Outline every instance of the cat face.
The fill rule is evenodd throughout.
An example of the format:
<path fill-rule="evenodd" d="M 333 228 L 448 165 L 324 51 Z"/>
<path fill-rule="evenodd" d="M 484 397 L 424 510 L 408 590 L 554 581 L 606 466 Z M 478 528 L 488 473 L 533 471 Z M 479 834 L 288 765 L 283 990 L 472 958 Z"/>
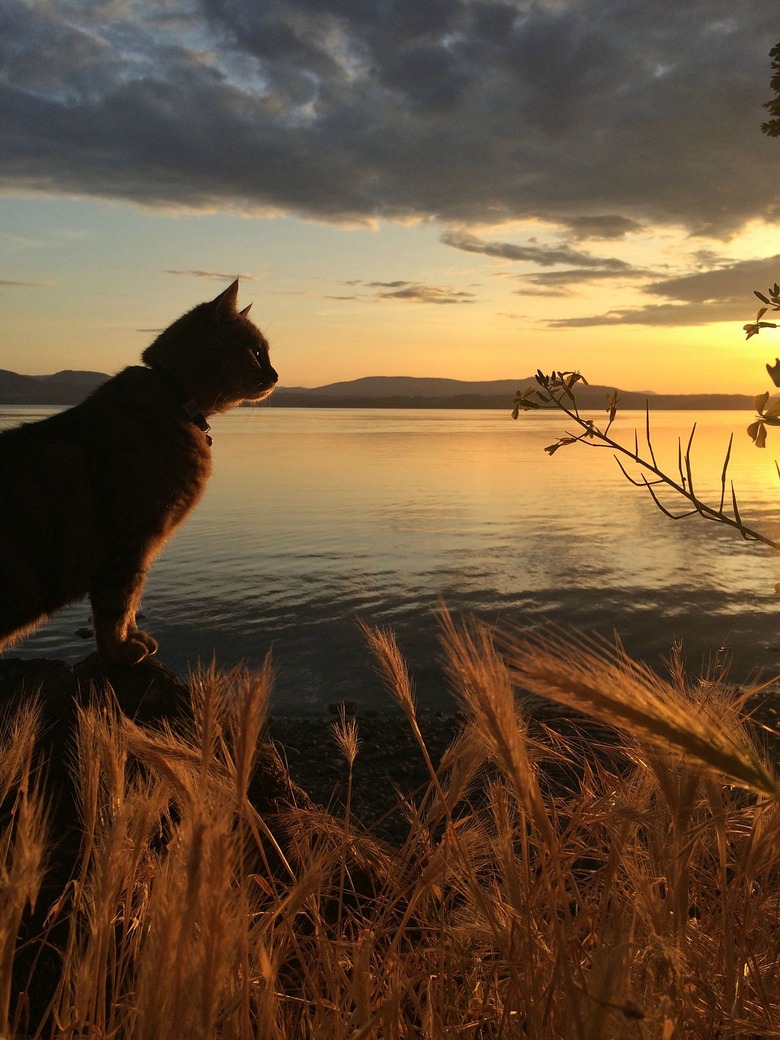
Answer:
<path fill-rule="evenodd" d="M 217 322 L 218 342 L 215 349 L 222 359 L 222 372 L 225 383 L 224 391 L 235 400 L 261 401 L 271 394 L 279 378 L 270 361 L 268 342 L 260 331 L 246 316 L 247 310 Z"/>
<path fill-rule="evenodd" d="M 173 323 L 144 351 L 142 358 L 148 364 L 162 367 L 178 380 L 206 414 L 227 410 L 243 401 L 257 402 L 269 396 L 279 379 L 270 362 L 268 341 L 247 316 L 251 305 L 239 312 L 236 307 L 238 284 L 238 279 L 212 301 L 199 305 Z"/>

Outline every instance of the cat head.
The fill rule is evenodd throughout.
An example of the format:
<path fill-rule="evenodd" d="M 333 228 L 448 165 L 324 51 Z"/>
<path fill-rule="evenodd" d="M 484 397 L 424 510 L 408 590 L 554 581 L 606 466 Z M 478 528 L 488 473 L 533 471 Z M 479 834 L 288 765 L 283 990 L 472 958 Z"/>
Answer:
<path fill-rule="evenodd" d="M 270 362 L 268 343 L 262 333 L 247 317 L 251 304 L 241 311 L 237 310 L 238 278 L 231 285 L 213 300 L 199 305 L 181 317 L 159 335 L 143 353 L 142 360 L 150 365 L 162 367 L 178 380 L 206 414 L 223 411 L 243 401 L 259 401 L 269 396 L 279 379 Z"/>

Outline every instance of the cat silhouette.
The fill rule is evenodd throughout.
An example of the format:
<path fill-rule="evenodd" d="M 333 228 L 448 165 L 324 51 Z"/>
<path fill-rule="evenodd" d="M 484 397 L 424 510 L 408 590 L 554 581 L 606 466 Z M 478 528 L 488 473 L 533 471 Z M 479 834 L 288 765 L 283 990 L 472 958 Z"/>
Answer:
<path fill-rule="evenodd" d="M 79 404 L 43 420 L 0 432 L 0 648 L 12 644 L 59 608 L 88 595 L 91 601 L 97 649 L 108 664 L 134 665 L 158 649 L 154 638 L 136 626 L 136 616 L 147 571 L 161 547 L 200 499 L 212 469 L 208 417 L 246 401 L 259 402 L 272 392 L 279 376 L 270 364 L 268 342 L 247 316 L 250 307 L 237 310 L 238 279 L 213 300 L 196 306 L 163 331 L 142 353 L 143 365 L 125 368 Z"/>

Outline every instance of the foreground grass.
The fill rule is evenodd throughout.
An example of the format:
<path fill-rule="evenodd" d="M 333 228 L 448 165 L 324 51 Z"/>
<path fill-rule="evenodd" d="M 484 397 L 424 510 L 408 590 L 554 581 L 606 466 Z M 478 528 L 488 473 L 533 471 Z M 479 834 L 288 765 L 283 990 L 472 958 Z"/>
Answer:
<path fill-rule="evenodd" d="M 73 772 L 80 791 L 83 840 L 75 875 L 52 908 L 40 945 L 65 926 L 47 1024 L 27 1020 L 24 986 L 10 985 L 24 908 L 35 901 L 46 864 L 47 800 L 36 758 L 37 710 L 32 704 L 7 720 L 0 741 L 0 798 L 13 808 L 0 833 L 0 1037 L 247 1038 L 524 1038 L 647 1038 L 780 1037 L 780 789 L 767 754 L 754 742 L 734 691 L 718 680 L 688 684 L 676 664 L 668 683 L 621 656 L 554 636 L 541 643 L 503 636 L 500 655 L 487 628 L 459 629 L 447 618 L 443 629 L 449 676 L 464 714 L 464 728 L 440 765 L 429 761 L 430 785 L 408 808 L 408 838 L 399 849 L 374 840 L 347 811 L 339 819 L 303 804 L 264 820 L 248 797 L 270 684 L 270 673 L 205 673 L 194 680 L 192 724 L 187 732 L 142 730 L 106 703 L 81 711 Z M 530 738 L 520 689 L 587 712 L 617 730 L 599 754 L 588 753 L 550 732 Z M 409 677 L 390 633 L 370 630 L 368 642 L 426 757 Z M 359 750 L 360 729 L 342 719 L 333 733 L 348 772 Z"/>

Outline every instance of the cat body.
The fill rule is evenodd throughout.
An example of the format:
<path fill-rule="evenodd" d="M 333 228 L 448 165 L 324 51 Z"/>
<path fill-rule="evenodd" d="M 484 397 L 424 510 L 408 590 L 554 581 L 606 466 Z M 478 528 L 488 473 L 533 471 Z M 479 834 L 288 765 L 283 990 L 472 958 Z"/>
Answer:
<path fill-rule="evenodd" d="M 206 417 L 246 400 L 257 401 L 271 394 L 277 380 L 263 335 L 236 305 L 237 281 L 214 300 L 193 309 L 164 331 L 142 354 L 145 365 L 127 368 L 101 386 L 79 405 L 48 418 L 0 433 L 0 648 L 14 641 L 62 606 L 88 595 L 91 600 L 98 651 L 108 663 L 133 665 L 158 649 L 156 641 L 135 625 L 144 579 L 156 554 L 202 496 L 212 467 Z"/>

